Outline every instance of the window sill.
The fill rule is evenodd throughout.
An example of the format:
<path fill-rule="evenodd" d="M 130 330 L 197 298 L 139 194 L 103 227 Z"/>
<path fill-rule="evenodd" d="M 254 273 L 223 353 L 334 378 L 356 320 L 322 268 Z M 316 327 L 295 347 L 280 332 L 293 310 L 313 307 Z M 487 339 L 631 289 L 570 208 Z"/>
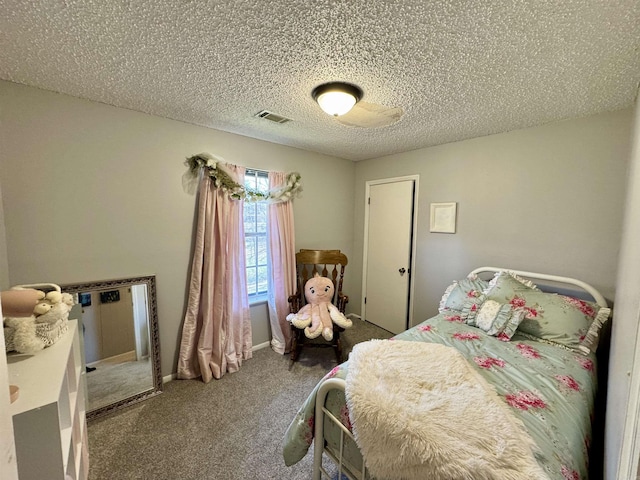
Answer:
<path fill-rule="evenodd" d="M 249 305 L 252 306 L 268 303 L 268 294 L 263 294 L 261 295 L 257 295 L 249 297 Z"/>

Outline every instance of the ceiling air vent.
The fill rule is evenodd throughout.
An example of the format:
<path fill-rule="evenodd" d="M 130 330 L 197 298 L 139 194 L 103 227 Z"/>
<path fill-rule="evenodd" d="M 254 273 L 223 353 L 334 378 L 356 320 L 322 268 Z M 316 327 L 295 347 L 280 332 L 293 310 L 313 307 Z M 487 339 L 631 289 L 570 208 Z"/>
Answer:
<path fill-rule="evenodd" d="M 273 122 L 282 124 L 291 121 L 291 119 L 275 114 L 266 110 L 262 110 L 255 115 L 255 117 L 262 118 Z"/>

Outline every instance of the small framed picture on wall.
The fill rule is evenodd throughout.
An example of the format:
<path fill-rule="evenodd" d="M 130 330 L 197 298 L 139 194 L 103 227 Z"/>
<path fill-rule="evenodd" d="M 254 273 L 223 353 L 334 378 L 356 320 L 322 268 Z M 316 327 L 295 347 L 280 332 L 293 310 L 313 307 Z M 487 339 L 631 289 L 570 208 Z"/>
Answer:
<path fill-rule="evenodd" d="M 456 224 L 457 202 L 447 202 L 445 203 L 430 203 L 430 232 L 439 233 L 456 233 Z"/>
<path fill-rule="evenodd" d="M 89 292 L 85 292 L 83 293 L 79 293 L 78 296 L 78 301 L 81 305 L 83 307 L 87 307 L 91 306 L 91 293 Z"/>

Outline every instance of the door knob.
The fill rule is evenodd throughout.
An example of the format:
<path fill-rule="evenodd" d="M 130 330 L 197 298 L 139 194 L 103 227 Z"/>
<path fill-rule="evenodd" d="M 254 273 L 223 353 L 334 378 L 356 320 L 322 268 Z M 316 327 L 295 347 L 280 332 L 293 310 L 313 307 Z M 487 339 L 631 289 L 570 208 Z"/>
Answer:
<path fill-rule="evenodd" d="M 401 268 L 400 267 L 399 272 L 401 276 L 405 274 L 404 273 L 406 272 L 406 269 L 405 268 Z"/>

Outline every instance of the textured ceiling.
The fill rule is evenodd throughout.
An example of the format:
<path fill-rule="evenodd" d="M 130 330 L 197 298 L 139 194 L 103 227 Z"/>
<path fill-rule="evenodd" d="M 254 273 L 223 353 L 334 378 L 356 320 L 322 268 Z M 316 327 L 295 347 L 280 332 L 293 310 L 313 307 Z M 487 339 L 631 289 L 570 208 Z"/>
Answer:
<path fill-rule="evenodd" d="M 632 106 L 640 78 L 640 0 L 395 0 L 238 0 L 234 1 L 174 0 L 48 0 L 34 1 L 0 0 L 0 78 L 7 80 L 234 133 L 354 160 L 364 159 Z M 348 126 L 323 113 L 311 98 L 311 90 L 318 84 L 337 80 L 355 83 L 364 90 L 363 102 L 404 110 L 404 115 L 393 125 L 374 128 Z M 292 120 L 280 125 L 253 117 L 263 108 Z"/>

